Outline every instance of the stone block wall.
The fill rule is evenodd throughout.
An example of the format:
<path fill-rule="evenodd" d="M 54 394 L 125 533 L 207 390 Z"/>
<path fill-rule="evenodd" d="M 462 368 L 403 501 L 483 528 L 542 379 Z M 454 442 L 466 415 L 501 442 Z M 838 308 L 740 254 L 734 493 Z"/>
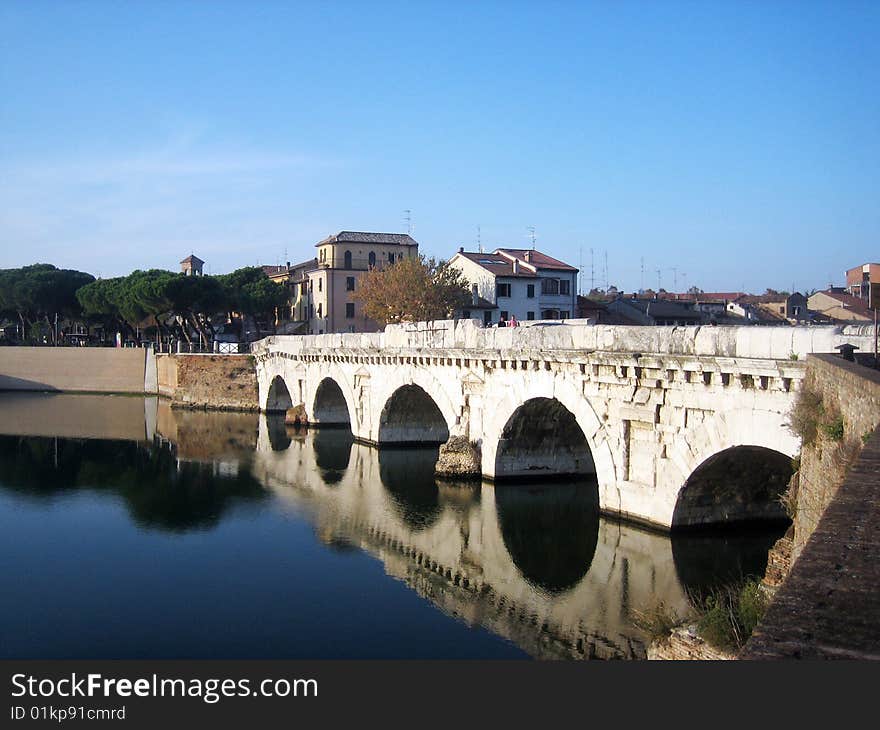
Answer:
<path fill-rule="evenodd" d="M 248 355 L 166 354 L 157 355 L 159 394 L 170 398 L 172 407 L 197 408 L 242 411 L 259 411 L 256 372 L 253 357 Z"/>
<path fill-rule="evenodd" d="M 792 557 L 796 559 L 818 524 L 820 519 L 841 485 L 849 468 L 863 444 L 880 423 L 880 371 L 873 370 L 833 355 L 812 355 L 808 359 L 803 389 L 818 394 L 826 411 L 840 414 L 843 420 L 843 438 L 836 440 L 820 432 L 813 443 L 802 448 L 798 480 L 797 511 L 795 516 Z"/>

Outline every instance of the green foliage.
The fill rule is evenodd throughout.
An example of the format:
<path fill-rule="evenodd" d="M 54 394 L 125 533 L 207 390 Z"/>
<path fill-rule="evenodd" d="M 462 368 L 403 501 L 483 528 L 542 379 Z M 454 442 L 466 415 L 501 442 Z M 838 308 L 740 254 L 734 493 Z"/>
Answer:
<path fill-rule="evenodd" d="M 769 601 L 758 580 L 754 578 L 747 578 L 739 582 L 715 589 L 707 595 L 694 600 L 698 615 L 696 623 L 699 635 L 715 648 L 727 651 L 736 651 L 742 648 L 763 616 Z"/>
<path fill-rule="evenodd" d="M 223 288 L 228 310 L 250 315 L 256 315 L 270 313 L 277 307 L 283 306 L 288 301 L 288 293 L 286 287 L 268 278 L 262 268 L 256 267 L 245 267 L 228 274 L 215 277 L 220 283 Z"/>
<path fill-rule="evenodd" d="M 790 416 L 789 427 L 801 440 L 804 446 L 808 446 L 814 442 L 818 431 L 818 426 L 825 413 L 821 395 L 804 385 L 799 393 Z"/>
<path fill-rule="evenodd" d="M 799 357 L 798 353 L 792 352 L 790 352 L 788 358 L 792 361 L 798 361 Z"/>
<path fill-rule="evenodd" d="M 840 416 L 838 416 L 829 422 L 820 424 L 823 433 L 829 438 L 835 441 L 842 441 L 844 436 L 844 419 Z"/>

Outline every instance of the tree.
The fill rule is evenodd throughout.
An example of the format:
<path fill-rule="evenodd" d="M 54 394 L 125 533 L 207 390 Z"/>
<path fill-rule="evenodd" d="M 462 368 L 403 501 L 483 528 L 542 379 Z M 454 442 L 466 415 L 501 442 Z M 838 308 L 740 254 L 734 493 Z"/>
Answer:
<path fill-rule="evenodd" d="M 38 329 L 45 332 L 55 340 L 55 329 L 52 324 L 60 318 L 74 318 L 81 315 L 80 303 L 75 295 L 78 289 L 94 281 L 94 277 L 90 274 L 76 270 L 58 269 L 50 264 L 35 264 L 30 266 L 0 271 L 0 312 L 12 316 L 17 316 L 25 333 L 35 335 Z"/>
<path fill-rule="evenodd" d="M 371 269 L 360 279 L 359 290 L 352 296 L 362 303 L 365 316 L 384 324 L 412 321 L 426 321 L 450 318 L 470 301 L 471 296 L 468 283 L 461 272 L 444 261 L 439 261 L 421 255 L 417 258 L 405 258 L 384 269 Z"/>

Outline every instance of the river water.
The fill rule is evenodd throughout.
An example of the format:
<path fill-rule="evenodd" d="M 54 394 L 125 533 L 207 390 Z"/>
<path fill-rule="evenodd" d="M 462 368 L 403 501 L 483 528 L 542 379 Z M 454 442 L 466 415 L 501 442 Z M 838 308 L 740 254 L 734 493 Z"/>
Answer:
<path fill-rule="evenodd" d="M 378 449 L 355 443 L 347 431 L 295 430 L 259 415 L 172 411 L 164 401 L 131 397 L 0 393 L 0 658 L 644 658 L 647 639 L 635 620 L 659 601 L 684 614 L 693 595 L 721 582 L 764 571 L 767 551 L 781 530 L 670 536 L 599 516 L 596 484 L 589 481 L 503 485 L 439 482 L 432 476 L 436 449 Z"/>

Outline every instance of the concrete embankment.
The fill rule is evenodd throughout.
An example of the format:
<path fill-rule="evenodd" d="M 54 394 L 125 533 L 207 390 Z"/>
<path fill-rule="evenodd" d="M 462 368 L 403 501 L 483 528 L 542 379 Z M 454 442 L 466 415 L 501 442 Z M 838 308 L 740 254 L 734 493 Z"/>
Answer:
<path fill-rule="evenodd" d="M 0 390 L 88 392 L 103 393 L 155 393 L 157 389 L 155 359 L 152 350 L 139 348 L 12 347 L 0 347 Z"/>

